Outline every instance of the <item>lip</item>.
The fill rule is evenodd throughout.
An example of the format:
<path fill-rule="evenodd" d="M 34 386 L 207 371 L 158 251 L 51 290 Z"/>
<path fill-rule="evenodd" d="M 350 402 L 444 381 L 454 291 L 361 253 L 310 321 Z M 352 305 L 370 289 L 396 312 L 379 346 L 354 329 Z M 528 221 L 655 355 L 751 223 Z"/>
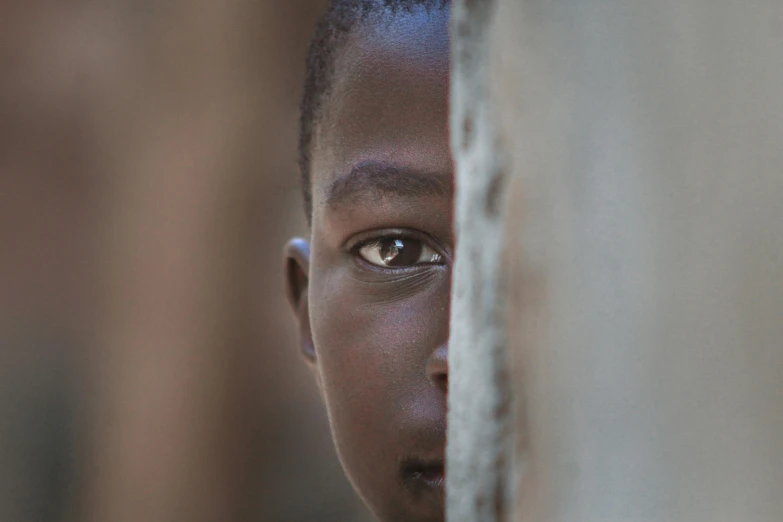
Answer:
<path fill-rule="evenodd" d="M 404 482 L 408 488 L 415 490 L 427 489 L 430 490 L 442 490 L 445 485 L 445 472 L 444 461 L 441 459 L 432 460 L 410 459 L 403 463 L 401 470 Z"/>

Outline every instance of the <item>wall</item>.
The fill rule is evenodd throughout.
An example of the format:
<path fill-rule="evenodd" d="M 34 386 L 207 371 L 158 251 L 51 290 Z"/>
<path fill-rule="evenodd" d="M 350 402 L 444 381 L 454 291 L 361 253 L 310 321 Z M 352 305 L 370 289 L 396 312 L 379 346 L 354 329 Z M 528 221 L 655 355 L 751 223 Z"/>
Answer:
<path fill-rule="evenodd" d="M 613 0 L 498 0 L 488 22 L 479 16 L 463 31 L 455 18 L 455 93 L 463 89 L 482 99 L 453 97 L 455 115 L 467 107 L 489 106 L 488 120 L 471 127 L 487 134 L 464 142 L 466 120 L 453 119 L 460 202 L 458 272 L 481 314 L 453 307 L 452 334 L 467 332 L 475 350 L 452 336 L 455 388 L 469 381 L 475 395 L 494 398 L 483 406 L 514 400 L 512 410 L 476 410 L 478 402 L 451 398 L 451 422 L 474 414 L 484 422 L 450 424 L 450 478 L 479 474 L 472 488 L 466 479 L 449 483 L 450 520 L 464 520 L 493 503 L 485 484 L 512 484 L 513 505 L 482 520 L 715 521 L 716 520 L 780 521 L 783 505 L 783 12 L 775 1 L 755 1 L 741 4 L 703 0 L 628 3 Z M 486 310 L 487 295 L 498 297 L 497 308 L 508 306 L 507 328 L 511 391 L 497 369 L 498 346 L 488 349 L 482 340 L 502 338 Z M 499 163 L 509 176 L 504 218 L 489 223 L 480 212 Z M 502 452 L 507 441 L 497 434 L 512 415 L 517 448 L 512 471 L 475 465 Z M 494 234 L 504 233 L 507 269 L 500 272 L 481 269 L 482 253 L 459 259 L 486 238 L 489 252 L 496 254 Z M 483 12 L 479 2 L 460 2 L 457 8 Z M 460 172 L 484 177 L 468 181 Z"/>

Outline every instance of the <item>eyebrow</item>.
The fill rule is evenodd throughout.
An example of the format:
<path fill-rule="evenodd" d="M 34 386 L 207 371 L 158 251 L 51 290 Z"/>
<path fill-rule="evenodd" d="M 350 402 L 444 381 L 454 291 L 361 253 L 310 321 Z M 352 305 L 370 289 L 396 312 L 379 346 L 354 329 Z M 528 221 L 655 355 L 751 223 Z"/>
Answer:
<path fill-rule="evenodd" d="M 389 195 L 393 195 L 411 198 L 426 197 L 451 197 L 453 193 L 453 175 L 449 172 L 428 172 L 389 163 L 373 161 L 367 161 L 355 166 L 346 174 L 340 175 L 331 183 L 326 192 L 326 206 L 340 206 L 346 204 L 368 199 L 378 199 Z"/>

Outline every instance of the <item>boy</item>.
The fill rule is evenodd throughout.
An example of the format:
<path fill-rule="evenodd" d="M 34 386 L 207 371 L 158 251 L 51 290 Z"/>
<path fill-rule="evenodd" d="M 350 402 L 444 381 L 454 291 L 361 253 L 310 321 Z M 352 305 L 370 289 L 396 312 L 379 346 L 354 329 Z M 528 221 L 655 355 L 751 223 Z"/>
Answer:
<path fill-rule="evenodd" d="M 344 469 L 361 498 L 381 521 L 436 521 L 444 519 L 444 465 L 447 381 L 448 308 L 454 241 L 452 229 L 452 168 L 448 132 L 449 46 L 448 28 L 449 8 L 446 0 L 333 0 L 311 43 L 301 118 L 300 159 L 308 217 L 311 225 L 310 242 L 294 238 L 286 248 L 286 279 L 288 296 L 299 322 L 302 352 L 311 364 L 326 404 L 335 444 Z"/>

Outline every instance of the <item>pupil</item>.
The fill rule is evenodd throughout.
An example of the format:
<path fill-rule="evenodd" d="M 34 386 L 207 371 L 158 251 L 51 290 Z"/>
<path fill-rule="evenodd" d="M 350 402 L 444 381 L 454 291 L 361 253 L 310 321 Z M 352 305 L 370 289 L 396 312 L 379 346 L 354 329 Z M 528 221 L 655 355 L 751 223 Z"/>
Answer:
<path fill-rule="evenodd" d="M 380 246 L 380 255 L 384 262 L 388 266 L 408 266 L 416 264 L 421 254 L 422 247 L 420 242 L 413 240 L 405 240 L 397 238 L 393 239 L 388 239 L 383 241 Z"/>

